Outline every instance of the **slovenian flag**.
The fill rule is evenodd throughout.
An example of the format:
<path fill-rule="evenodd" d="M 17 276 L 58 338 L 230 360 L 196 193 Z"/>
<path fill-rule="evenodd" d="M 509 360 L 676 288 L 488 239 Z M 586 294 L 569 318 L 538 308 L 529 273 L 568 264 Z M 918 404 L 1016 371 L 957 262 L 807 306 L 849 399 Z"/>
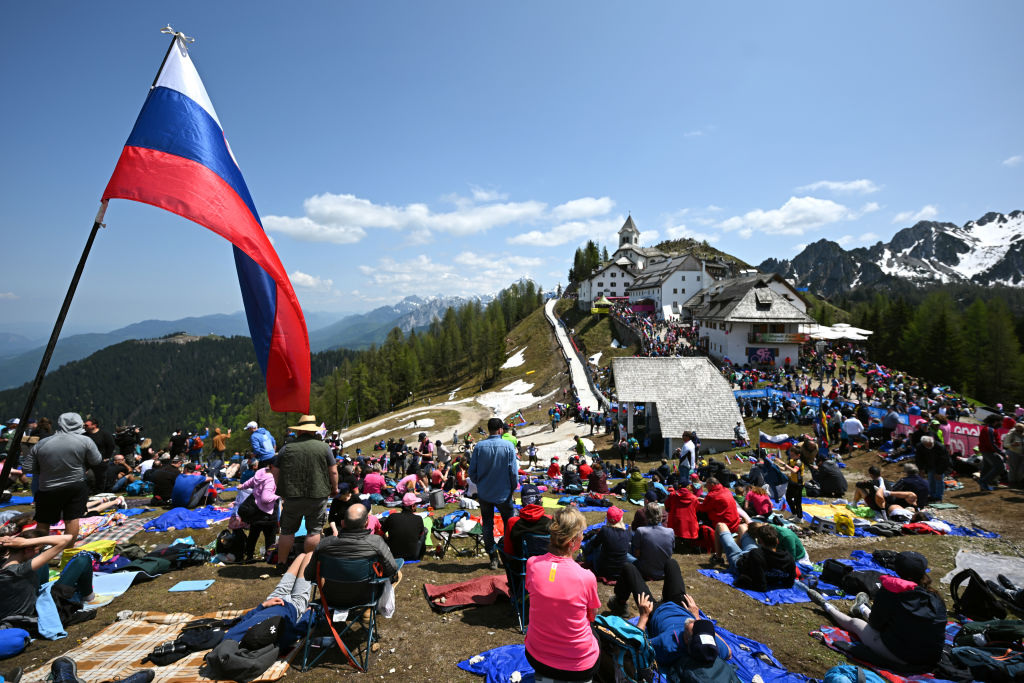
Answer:
<path fill-rule="evenodd" d="M 772 436 L 759 431 L 759 447 L 768 450 L 785 450 L 796 445 L 796 438 L 785 434 L 780 434 Z"/>
<path fill-rule="evenodd" d="M 268 238 L 209 97 L 181 37 L 175 38 L 103 194 L 103 199 L 120 198 L 146 203 L 172 212 L 200 224 L 231 242 L 252 341 L 264 376 L 270 405 L 275 411 L 309 413 L 310 357 L 307 329 L 302 311 L 283 265 Z"/>

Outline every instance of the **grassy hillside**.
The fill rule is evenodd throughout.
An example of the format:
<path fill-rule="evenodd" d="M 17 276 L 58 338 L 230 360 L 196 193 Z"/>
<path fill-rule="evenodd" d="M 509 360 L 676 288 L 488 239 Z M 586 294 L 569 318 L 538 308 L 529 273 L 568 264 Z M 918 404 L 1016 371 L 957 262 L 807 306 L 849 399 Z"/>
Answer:
<path fill-rule="evenodd" d="M 610 317 L 606 315 L 595 315 L 577 308 L 575 300 L 561 300 L 556 305 L 555 311 L 562 319 L 570 330 L 574 330 L 575 337 L 585 355 L 589 357 L 599 352 L 602 354 L 598 364 L 602 367 L 610 366 L 612 358 L 624 356 L 632 356 L 638 353 L 639 349 L 635 344 L 620 348 L 611 347 L 613 338 L 621 345 L 625 340 L 619 339 Z"/>

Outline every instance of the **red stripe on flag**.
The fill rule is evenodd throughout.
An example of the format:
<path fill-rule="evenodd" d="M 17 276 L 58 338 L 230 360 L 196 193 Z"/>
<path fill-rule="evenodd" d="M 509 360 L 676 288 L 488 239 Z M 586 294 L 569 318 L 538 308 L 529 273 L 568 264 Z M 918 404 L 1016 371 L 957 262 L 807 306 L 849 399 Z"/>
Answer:
<path fill-rule="evenodd" d="M 277 285 L 277 298 L 274 325 L 267 362 L 267 387 L 270 404 L 275 411 L 309 413 L 310 365 L 308 334 L 301 308 L 282 264 L 262 227 L 245 203 L 228 183 L 207 167 L 194 161 L 152 149 L 125 146 L 102 198 L 122 198 L 152 205 L 179 215 L 203 226 L 227 239 L 252 259 L 273 278 Z"/>

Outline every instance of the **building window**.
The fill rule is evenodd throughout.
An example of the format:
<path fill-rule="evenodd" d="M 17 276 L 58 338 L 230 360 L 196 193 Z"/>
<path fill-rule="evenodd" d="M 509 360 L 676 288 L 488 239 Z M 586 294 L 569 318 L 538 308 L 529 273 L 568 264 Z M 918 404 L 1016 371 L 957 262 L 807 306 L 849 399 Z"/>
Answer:
<path fill-rule="evenodd" d="M 616 273 L 615 272 L 611 272 L 609 276 L 613 278 L 616 277 Z"/>
<path fill-rule="evenodd" d="M 700 281 L 701 280 L 701 276 L 699 275 L 696 276 L 696 281 Z"/>
<path fill-rule="evenodd" d="M 603 296 L 603 293 L 600 289 L 595 296 L 599 296 L 597 297 Z"/>
<path fill-rule="evenodd" d="M 685 281 L 686 280 L 686 276 L 684 275 L 681 276 L 681 281 Z"/>
<path fill-rule="evenodd" d="M 678 294 L 678 289 L 676 288 L 673 289 L 673 294 Z"/>
<path fill-rule="evenodd" d="M 603 287 L 603 282 L 598 282 L 597 285 L 599 287 Z"/>

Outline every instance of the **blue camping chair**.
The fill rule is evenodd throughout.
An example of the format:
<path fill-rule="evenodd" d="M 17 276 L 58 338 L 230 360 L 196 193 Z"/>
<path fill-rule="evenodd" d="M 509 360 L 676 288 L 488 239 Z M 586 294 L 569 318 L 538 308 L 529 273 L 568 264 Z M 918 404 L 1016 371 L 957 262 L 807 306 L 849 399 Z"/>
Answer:
<path fill-rule="evenodd" d="M 499 546 L 499 551 L 507 577 L 511 602 L 518 621 L 520 632 L 525 634 L 527 629 L 529 616 L 529 597 L 525 588 L 526 562 L 530 557 L 542 555 L 548 551 L 550 536 L 546 534 L 526 533 L 521 540 L 521 547 L 518 555 L 508 555 Z"/>
<path fill-rule="evenodd" d="M 340 558 L 320 554 L 315 569 L 315 583 L 312 607 L 314 618 L 310 619 L 304 646 L 302 669 L 304 673 L 314 666 L 333 645 L 337 645 L 351 666 L 361 672 L 366 672 L 373 643 L 377 640 L 376 625 L 377 607 L 389 578 L 381 576 L 380 565 L 372 558 Z M 361 631 L 359 644 L 353 652 L 341 639 L 358 623 L 362 623 L 362 617 L 368 609 L 368 617 Z M 313 635 L 316 628 L 325 623 L 334 639 L 334 644 L 315 645 Z M 336 610 L 347 610 L 348 614 L 341 629 L 336 628 L 332 613 Z M 311 650 L 320 647 L 320 652 L 311 657 Z"/>

